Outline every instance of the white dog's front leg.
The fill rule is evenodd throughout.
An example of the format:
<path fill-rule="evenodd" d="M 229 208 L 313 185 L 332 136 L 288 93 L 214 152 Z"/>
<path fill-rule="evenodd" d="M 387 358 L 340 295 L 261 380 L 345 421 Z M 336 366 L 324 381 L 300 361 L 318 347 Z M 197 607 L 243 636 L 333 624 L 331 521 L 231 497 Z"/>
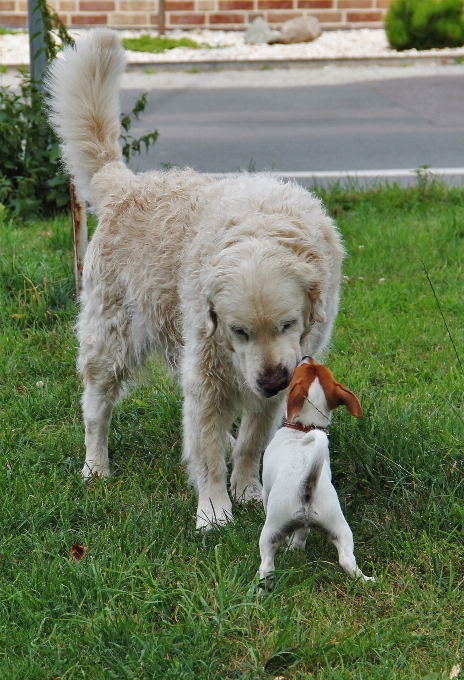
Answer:
<path fill-rule="evenodd" d="M 259 477 L 259 466 L 261 454 L 277 429 L 282 412 L 283 400 L 286 394 L 282 393 L 282 395 L 263 402 L 262 409 L 258 412 L 244 412 L 242 418 L 238 436 L 232 455 L 233 461 L 233 469 L 230 484 L 232 494 L 239 500 L 247 502 L 253 500 L 262 501 L 262 489 Z"/>
<path fill-rule="evenodd" d="M 184 437 L 184 461 L 186 461 L 190 478 L 198 493 L 198 505 L 196 526 L 200 529 L 208 529 L 215 524 L 223 524 L 233 519 L 231 501 L 227 492 L 227 477 L 226 452 L 229 446 L 229 430 L 232 420 L 232 414 L 225 403 L 211 402 L 210 395 L 196 391 L 193 395 L 184 388 L 184 411 L 183 415 Z"/>

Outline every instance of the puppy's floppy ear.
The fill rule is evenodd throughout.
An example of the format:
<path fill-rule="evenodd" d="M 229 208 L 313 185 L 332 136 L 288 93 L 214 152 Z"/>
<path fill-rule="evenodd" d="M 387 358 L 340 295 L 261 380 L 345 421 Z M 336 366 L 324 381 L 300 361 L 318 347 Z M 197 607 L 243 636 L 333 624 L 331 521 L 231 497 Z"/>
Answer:
<path fill-rule="evenodd" d="M 335 390 L 337 396 L 339 401 L 339 405 L 345 405 L 351 415 L 357 418 L 361 418 L 363 414 L 361 406 L 355 394 L 349 390 L 344 386 L 340 383 L 336 383 Z"/>
<path fill-rule="evenodd" d="M 206 328 L 206 337 L 212 337 L 216 331 L 217 327 L 217 315 L 213 308 L 212 304 L 208 301 L 207 305 Z"/>
<path fill-rule="evenodd" d="M 287 420 L 290 422 L 294 422 L 301 414 L 302 409 L 308 393 L 306 389 L 300 384 L 296 384 L 291 390 L 288 395 L 287 402 Z"/>

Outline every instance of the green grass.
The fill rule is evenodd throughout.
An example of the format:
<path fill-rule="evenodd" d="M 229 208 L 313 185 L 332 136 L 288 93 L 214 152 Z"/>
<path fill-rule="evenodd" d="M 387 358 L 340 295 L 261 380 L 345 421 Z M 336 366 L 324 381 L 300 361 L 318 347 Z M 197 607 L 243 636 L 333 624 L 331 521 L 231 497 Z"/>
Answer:
<path fill-rule="evenodd" d="M 261 601 L 257 597 L 258 539 L 264 518 L 261 506 L 235 507 L 236 523 L 200 536 L 194 530 L 195 500 L 181 465 L 180 392 L 160 368 L 153 367 L 153 380 L 135 389 L 115 410 L 110 443 L 113 477 L 107 482 L 82 483 L 83 435 L 79 403 L 81 387 L 75 372 L 76 350 L 70 224 L 66 219 L 20 226 L 3 220 L 0 229 L 0 383 L 0 496 L 1 500 L 0 595 L 0 677 L 15 680 L 34 678 L 240 679 L 403 680 L 448 678 L 453 665 L 462 662 L 463 600 L 463 440 L 463 376 L 423 268 L 425 263 L 462 362 L 463 354 L 463 302 L 464 190 L 422 185 L 421 189 L 337 190 L 321 193 L 341 229 L 348 252 L 342 303 L 327 362 L 338 378 L 357 393 L 365 410 L 360 422 L 337 411 L 331 434 L 334 481 L 355 537 L 360 568 L 378 578 L 375 584 L 352 583 L 336 563 L 336 551 L 323 537 L 312 535 L 305 554 L 278 553 L 276 592 Z M 76 543 L 90 547 L 82 562 L 70 562 L 70 547 Z"/>
<path fill-rule="evenodd" d="M 143 35 L 138 38 L 127 38 L 122 40 L 123 45 L 126 50 L 133 51 L 155 53 L 160 53 L 179 47 L 186 47 L 194 49 L 205 48 L 212 48 L 207 44 L 199 43 L 189 38 L 185 38 L 176 39 L 163 36 L 159 36 L 153 37 L 149 35 Z"/>
<path fill-rule="evenodd" d="M 23 29 L 10 29 L 2 27 L 0 27 L 0 35 L 14 34 L 21 33 L 27 33 L 27 30 Z"/>

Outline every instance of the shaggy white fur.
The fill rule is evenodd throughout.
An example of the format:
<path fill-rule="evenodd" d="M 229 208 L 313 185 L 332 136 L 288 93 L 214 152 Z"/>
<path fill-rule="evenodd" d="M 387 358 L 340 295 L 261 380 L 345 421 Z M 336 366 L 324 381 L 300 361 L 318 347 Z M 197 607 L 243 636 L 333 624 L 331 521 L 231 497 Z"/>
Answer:
<path fill-rule="evenodd" d="M 78 366 L 84 381 L 83 409 L 86 431 L 86 459 L 83 474 L 109 475 L 108 434 L 113 406 L 136 371 L 151 353 L 161 353 L 171 368 L 179 368 L 184 397 L 184 459 L 198 494 L 197 527 L 206 527 L 232 518 L 232 508 L 226 485 L 226 454 L 232 422 L 241 413 L 241 425 L 232 455 L 231 492 L 243 501 L 262 496 L 258 470 L 260 455 L 279 423 L 286 388 L 303 354 L 318 354 L 328 343 L 338 306 L 343 250 L 339 234 L 318 199 L 297 185 L 243 174 L 219 182 L 190 170 L 134 174 L 123 165 L 119 145 L 119 81 L 125 66 L 124 52 L 115 32 L 97 28 L 53 63 L 47 80 L 52 103 L 50 119 L 62 141 L 63 158 L 76 183 L 78 195 L 91 203 L 100 221 L 85 258 L 78 332 L 80 346 Z"/>

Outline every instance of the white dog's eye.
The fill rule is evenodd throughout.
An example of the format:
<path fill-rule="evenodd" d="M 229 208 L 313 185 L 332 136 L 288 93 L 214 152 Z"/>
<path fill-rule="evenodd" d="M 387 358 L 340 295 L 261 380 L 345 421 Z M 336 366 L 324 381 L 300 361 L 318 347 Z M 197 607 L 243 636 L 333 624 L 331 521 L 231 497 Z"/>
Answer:
<path fill-rule="evenodd" d="M 233 333 L 240 337 L 242 339 L 248 341 L 249 337 L 248 333 L 243 329 L 235 327 L 232 327 L 231 329 Z"/>
<path fill-rule="evenodd" d="M 281 330 L 284 332 L 288 329 L 292 327 L 296 322 L 296 320 L 292 320 L 284 323 Z"/>

